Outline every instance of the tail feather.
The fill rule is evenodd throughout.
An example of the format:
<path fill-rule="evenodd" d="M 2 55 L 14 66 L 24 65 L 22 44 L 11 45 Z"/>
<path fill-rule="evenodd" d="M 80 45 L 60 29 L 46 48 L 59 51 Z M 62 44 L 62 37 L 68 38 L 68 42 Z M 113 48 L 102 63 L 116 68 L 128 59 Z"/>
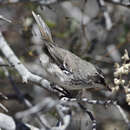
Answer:
<path fill-rule="evenodd" d="M 53 43 L 51 32 L 49 28 L 43 20 L 40 15 L 37 15 L 36 13 L 32 11 L 32 14 L 34 18 L 35 19 L 41 33 L 41 34 L 46 41 Z"/>

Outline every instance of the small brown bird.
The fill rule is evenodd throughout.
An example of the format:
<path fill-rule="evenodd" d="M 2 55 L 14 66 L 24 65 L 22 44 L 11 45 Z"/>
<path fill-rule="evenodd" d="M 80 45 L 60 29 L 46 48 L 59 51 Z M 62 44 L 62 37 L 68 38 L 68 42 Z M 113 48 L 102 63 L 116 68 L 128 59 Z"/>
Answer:
<path fill-rule="evenodd" d="M 50 55 L 50 56 L 54 63 L 53 66 L 53 68 L 57 69 L 59 71 L 58 75 L 56 72 L 54 76 L 50 74 L 49 78 L 55 83 L 60 86 L 68 90 L 69 90 L 88 89 L 93 88 L 105 89 L 107 87 L 106 82 L 105 84 L 104 76 L 101 70 L 100 69 L 89 62 L 83 60 L 79 57 L 67 50 L 61 48 L 54 45 L 54 43 L 52 39 L 51 33 L 49 29 L 45 23 L 39 15 L 36 15 L 33 11 L 32 13 L 39 27 L 40 31 L 42 35 L 45 40 L 45 45 Z M 104 87 L 105 85 L 106 87 Z M 49 74 L 49 71 L 48 72 Z"/>

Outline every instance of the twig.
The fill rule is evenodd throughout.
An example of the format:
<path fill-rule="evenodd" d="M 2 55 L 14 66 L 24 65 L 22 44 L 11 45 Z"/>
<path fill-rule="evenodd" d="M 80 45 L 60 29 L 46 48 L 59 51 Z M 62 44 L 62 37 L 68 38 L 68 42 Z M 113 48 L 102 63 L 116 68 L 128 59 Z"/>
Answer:
<path fill-rule="evenodd" d="M 85 102 L 90 104 L 94 104 L 105 105 L 109 105 L 110 104 L 115 105 L 116 103 L 116 101 L 108 100 L 103 101 L 101 100 L 93 100 L 86 98 L 77 99 L 75 98 L 68 98 L 68 101 L 75 102 L 76 101 L 77 102 L 81 101 L 79 102 Z"/>
<path fill-rule="evenodd" d="M 0 4 L 10 4 L 19 3 L 17 2 L 22 3 L 27 3 L 28 2 L 37 3 L 41 5 L 51 5 L 57 3 L 63 2 L 66 1 L 70 1 L 70 0 L 9 0 L 3 1 L 5 0 L 1 1 L 0 0 Z M 104 0 L 104 1 L 119 5 L 123 6 L 128 7 L 130 6 L 130 1 L 128 0 Z M 72 0 L 71 1 L 75 1 L 76 0 Z"/>
<path fill-rule="evenodd" d="M 0 19 L 1 19 L 7 22 L 11 23 L 12 21 L 8 19 L 1 15 L 0 14 Z"/>
<path fill-rule="evenodd" d="M 82 42 L 86 45 L 85 46 L 83 45 L 82 47 L 83 52 L 84 51 L 84 52 L 85 54 L 88 50 L 90 46 L 90 42 L 87 35 L 87 24 L 84 24 L 83 20 L 84 21 L 85 8 L 87 1 L 88 0 L 83 0 L 81 10 L 82 8 L 81 12 L 82 10 L 81 23 L 81 29 L 82 33 L 81 36 L 82 40 L 81 38 Z M 83 50 L 83 48 L 85 47 L 85 49 Z M 85 43 L 84 41 L 85 39 Z"/>
<path fill-rule="evenodd" d="M 80 103 L 78 103 L 82 110 L 88 114 L 92 122 L 92 130 L 96 130 L 96 121 L 92 113 L 93 112 L 91 112 Z"/>
<path fill-rule="evenodd" d="M 17 2 L 22 3 L 28 3 L 26 2 L 38 3 L 42 5 L 48 5 L 53 4 L 57 2 L 61 2 L 61 0 L 5 0 L 7 1 L 0 1 L 1 4 L 10 4 L 19 3 Z M 62 1 L 66 1 L 64 0 L 62 0 Z"/>
<path fill-rule="evenodd" d="M 106 29 L 109 30 L 112 28 L 112 23 L 111 18 L 108 11 L 106 6 L 104 0 L 98 0 L 99 7 L 101 7 L 101 11 L 102 11 L 104 16 L 106 25 Z"/>
<path fill-rule="evenodd" d="M 119 5 L 127 7 L 130 7 L 130 1 L 128 0 L 106 0 L 104 1 L 108 2 Z"/>
<path fill-rule="evenodd" d="M 127 125 L 129 122 L 129 121 L 127 117 L 127 116 L 122 108 L 117 104 L 115 105 L 117 109 L 118 109 L 124 120 Z"/>
<path fill-rule="evenodd" d="M 50 110 L 50 108 L 54 107 L 57 103 L 57 102 L 49 98 L 46 98 L 46 99 L 34 106 L 33 106 L 27 110 L 26 110 L 22 112 L 18 112 L 16 115 L 17 118 L 22 118 L 36 113 L 42 111 L 40 110 L 46 111 L 46 112 Z"/>

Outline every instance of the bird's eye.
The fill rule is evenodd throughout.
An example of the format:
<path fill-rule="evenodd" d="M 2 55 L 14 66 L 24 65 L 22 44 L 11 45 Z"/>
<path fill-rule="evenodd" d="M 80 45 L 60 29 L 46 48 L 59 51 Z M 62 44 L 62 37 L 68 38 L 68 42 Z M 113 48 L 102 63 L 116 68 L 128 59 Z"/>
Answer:
<path fill-rule="evenodd" d="M 63 70 L 63 74 L 64 73 L 67 75 L 73 74 L 72 73 L 66 70 Z"/>

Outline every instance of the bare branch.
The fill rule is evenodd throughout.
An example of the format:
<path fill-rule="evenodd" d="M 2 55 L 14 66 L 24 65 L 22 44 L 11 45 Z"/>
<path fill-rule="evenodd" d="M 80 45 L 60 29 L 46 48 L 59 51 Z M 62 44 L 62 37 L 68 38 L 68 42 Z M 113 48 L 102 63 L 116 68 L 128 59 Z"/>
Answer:
<path fill-rule="evenodd" d="M 129 122 L 129 121 L 127 117 L 127 116 L 124 111 L 120 106 L 116 104 L 115 107 L 116 105 L 116 107 L 119 111 L 125 122 L 127 125 Z"/>
<path fill-rule="evenodd" d="M 13 118 L 5 114 L 1 113 L 0 114 L 0 128 L 7 130 L 15 130 L 16 126 L 14 121 Z"/>
<path fill-rule="evenodd" d="M 1 15 L 0 14 L 0 19 L 1 19 L 7 22 L 11 23 L 12 21 L 8 19 Z"/>
<path fill-rule="evenodd" d="M 39 84 L 44 88 L 51 90 L 53 89 L 50 87 L 50 83 L 45 79 L 44 79 L 41 77 L 37 75 L 32 74 L 28 69 L 27 71 L 27 69 L 21 62 L 14 53 L 8 45 L 1 32 L 0 33 L 0 49 L 6 58 L 7 58 L 11 65 L 15 66 L 14 67 L 20 75 L 22 78 L 23 82 L 28 83 L 26 82 L 31 81 Z"/>
<path fill-rule="evenodd" d="M 98 0 L 99 6 L 100 4 L 101 9 L 103 12 L 103 13 L 105 20 L 106 25 L 106 29 L 109 30 L 112 28 L 112 23 L 111 18 L 107 9 L 107 7 L 104 1 L 105 0 Z"/>
<path fill-rule="evenodd" d="M 129 7 L 130 5 L 130 1 L 128 0 L 106 0 L 104 1 L 108 2 L 119 5 Z"/>

